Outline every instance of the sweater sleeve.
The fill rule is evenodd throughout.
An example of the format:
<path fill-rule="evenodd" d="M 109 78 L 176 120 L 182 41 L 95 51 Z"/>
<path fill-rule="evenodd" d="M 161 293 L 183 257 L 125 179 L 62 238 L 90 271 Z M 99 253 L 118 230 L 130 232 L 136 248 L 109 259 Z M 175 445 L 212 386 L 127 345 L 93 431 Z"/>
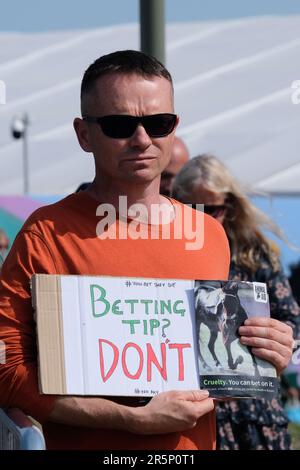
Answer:
<path fill-rule="evenodd" d="M 31 301 L 30 283 L 31 277 L 34 273 L 56 273 L 55 263 L 45 242 L 38 232 L 30 230 L 22 230 L 18 235 L 2 268 L 0 283 L 0 343 L 2 352 L 0 360 L 0 407 L 17 407 L 41 422 L 45 421 L 53 408 L 56 397 L 51 395 L 43 395 L 39 393 L 38 385 L 37 364 L 36 328 Z"/>

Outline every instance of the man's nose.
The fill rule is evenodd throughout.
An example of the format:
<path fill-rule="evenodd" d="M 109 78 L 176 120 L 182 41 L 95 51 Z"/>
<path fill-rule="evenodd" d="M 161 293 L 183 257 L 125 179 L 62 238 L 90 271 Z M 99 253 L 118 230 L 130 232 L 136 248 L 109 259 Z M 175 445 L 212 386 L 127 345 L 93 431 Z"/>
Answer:
<path fill-rule="evenodd" d="M 152 143 L 152 141 L 150 137 L 147 133 L 145 129 L 142 124 L 139 124 L 131 138 L 131 142 L 132 146 L 134 146 L 145 149 L 149 147 Z"/>

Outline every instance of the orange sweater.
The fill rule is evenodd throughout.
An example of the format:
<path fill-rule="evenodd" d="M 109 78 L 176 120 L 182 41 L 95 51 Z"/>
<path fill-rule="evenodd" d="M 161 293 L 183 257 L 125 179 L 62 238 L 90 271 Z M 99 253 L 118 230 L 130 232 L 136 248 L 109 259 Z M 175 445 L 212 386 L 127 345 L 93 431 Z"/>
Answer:
<path fill-rule="evenodd" d="M 226 236 L 221 225 L 209 216 L 204 217 L 204 244 L 201 250 L 186 250 L 185 239 L 99 239 L 96 235 L 96 226 L 100 219 L 95 213 L 99 203 L 84 192 L 69 196 L 57 203 L 37 210 L 26 222 L 17 237 L 3 266 L 0 285 L 0 339 L 6 343 L 6 365 L 0 365 L 0 407 L 18 407 L 42 423 L 48 449 L 213 449 L 215 444 L 215 413 L 209 413 L 199 420 L 197 428 L 187 432 L 153 436 L 134 435 L 126 432 L 67 426 L 47 421 L 56 400 L 54 396 L 40 394 L 38 389 L 35 326 L 30 291 L 30 280 L 33 273 L 100 275 L 185 279 L 227 279 L 229 267 L 229 250 Z M 174 208 L 181 209 L 181 205 L 173 200 Z M 195 211 L 189 209 L 195 218 L 201 215 Z"/>

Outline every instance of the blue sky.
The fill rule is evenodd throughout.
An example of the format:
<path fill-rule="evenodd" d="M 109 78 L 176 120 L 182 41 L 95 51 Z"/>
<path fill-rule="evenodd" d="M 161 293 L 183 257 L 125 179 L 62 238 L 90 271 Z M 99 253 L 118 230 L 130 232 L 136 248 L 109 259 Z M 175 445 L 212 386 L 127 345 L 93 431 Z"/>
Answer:
<path fill-rule="evenodd" d="M 10 2 L 3 0 L 0 4 L 0 31 L 39 31 L 98 27 L 106 25 L 138 21 L 139 13 L 139 0 L 81 0 L 15 0 Z M 165 0 L 167 21 L 190 21 L 235 18 L 245 16 L 270 15 L 285 15 L 300 14 L 300 0 L 294 0 L 184 0 Z"/>
<path fill-rule="evenodd" d="M 271 200 L 267 197 L 253 197 L 253 203 L 269 216 L 270 218 L 276 222 L 283 232 L 288 242 L 288 244 L 282 241 L 272 234 L 268 233 L 266 234 L 269 238 L 274 240 L 280 249 L 281 257 L 281 261 L 287 274 L 289 273 L 289 266 L 300 260 L 300 234 L 299 225 L 300 203 L 300 198 L 295 196 L 274 196 Z"/>

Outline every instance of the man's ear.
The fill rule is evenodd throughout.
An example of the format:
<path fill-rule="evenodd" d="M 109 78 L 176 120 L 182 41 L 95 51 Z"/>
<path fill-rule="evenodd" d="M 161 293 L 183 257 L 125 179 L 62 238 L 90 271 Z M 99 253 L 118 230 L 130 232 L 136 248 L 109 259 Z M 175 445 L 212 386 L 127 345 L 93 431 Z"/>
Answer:
<path fill-rule="evenodd" d="M 73 126 L 79 143 L 82 149 L 87 152 L 92 152 L 91 146 L 90 143 L 90 136 L 87 123 L 80 118 L 75 118 L 73 122 Z"/>

